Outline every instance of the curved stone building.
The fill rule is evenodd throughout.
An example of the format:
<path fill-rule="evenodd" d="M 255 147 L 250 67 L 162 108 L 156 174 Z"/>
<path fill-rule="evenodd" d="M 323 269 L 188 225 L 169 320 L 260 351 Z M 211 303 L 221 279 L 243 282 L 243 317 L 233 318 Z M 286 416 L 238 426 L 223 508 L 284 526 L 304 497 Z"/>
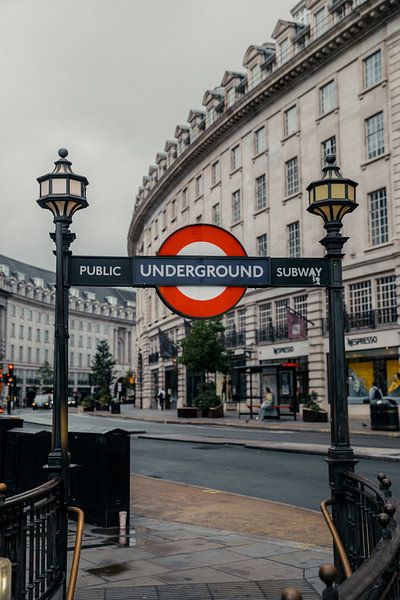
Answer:
<path fill-rule="evenodd" d="M 308 183 L 320 177 L 325 155 L 335 153 L 345 175 L 359 182 L 358 193 L 359 209 L 345 220 L 344 231 L 350 238 L 345 247 L 344 276 L 347 320 L 346 343 L 350 401 L 363 402 L 374 378 L 385 391 L 393 390 L 393 377 L 399 369 L 399 330 L 397 318 L 400 236 L 400 9 L 399 0 L 303 0 L 292 9 L 292 21 L 279 21 L 272 34 L 273 42 L 250 46 L 244 55 L 242 72 L 225 71 L 220 85 L 204 92 L 201 110 L 190 110 L 186 124 L 176 126 L 175 139 L 167 141 L 139 187 L 128 236 L 128 254 L 154 255 L 165 238 L 177 228 L 193 223 L 214 223 L 231 231 L 245 246 L 249 255 L 280 257 L 322 257 L 323 223 L 306 212 Z M 326 356 L 328 351 L 325 290 L 273 288 L 266 290 L 249 290 L 236 308 L 225 316 L 226 344 L 233 352 L 233 367 L 259 366 L 260 379 L 256 386 L 271 385 L 279 395 L 285 395 L 284 369 L 291 371 L 290 394 L 301 399 L 312 389 L 326 398 Z M 182 405 L 191 399 L 191 383 L 182 367 L 176 367 L 175 343 L 185 335 L 185 322 L 162 305 L 154 290 L 148 289 L 137 293 L 137 337 L 143 406 L 152 406 L 158 386 L 163 385 Z M 233 393 L 247 394 L 235 368 L 232 372 Z"/>

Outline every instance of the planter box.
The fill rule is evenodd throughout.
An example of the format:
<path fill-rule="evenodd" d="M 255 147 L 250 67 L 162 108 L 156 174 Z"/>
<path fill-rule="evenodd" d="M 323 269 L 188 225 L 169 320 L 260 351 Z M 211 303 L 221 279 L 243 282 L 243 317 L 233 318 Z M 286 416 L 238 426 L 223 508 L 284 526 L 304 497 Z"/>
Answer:
<path fill-rule="evenodd" d="M 208 412 L 208 417 L 211 418 L 220 418 L 224 417 L 224 409 L 222 404 L 218 406 L 210 408 Z"/>
<path fill-rule="evenodd" d="M 324 411 L 316 412 L 306 408 L 303 408 L 303 412 L 302 413 L 304 422 L 328 422 L 328 413 Z"/>
<path fill-rule="evenodd" d="M 198 416 L 198 411 L 197 407 L 183 407 L 177 409 L 177 417 L 180 418 L 197 418 Z"/>

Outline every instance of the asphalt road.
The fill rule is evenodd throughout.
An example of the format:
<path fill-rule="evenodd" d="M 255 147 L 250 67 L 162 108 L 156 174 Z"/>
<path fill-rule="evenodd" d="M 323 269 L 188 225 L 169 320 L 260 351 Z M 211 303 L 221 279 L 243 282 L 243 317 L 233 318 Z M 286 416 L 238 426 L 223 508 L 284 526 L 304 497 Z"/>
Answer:
<path fill-rule="evenodd" d="M 329 496 L 327 464 L 322 456 L 267 451 L 227 445 L 188 443 L 143 439 L 133 435 L 132 442 L 131 469 L 133 473 L 266 499 L 318 510 L 320 501 Z M 324 434 L 293 432 L 272 432 L 226 428 L 216 426 L 180 425 L 134 421 L 74 414 L 70 414 L 70 429 L 76 431 L 103 431 L 111 428 L 122 427 L 128 431 L 161 434 L 195 435 L 210 439 L 214 437 L 257 439 L 324 443 L 328 446 L 329 436 Z M 385 471 L 392 479 L 394 493 L 400 489 L 400 463 L 368 460 L 360 460 L 356 470 L 369 478 L 375 479 L 377 472 Z M 370 436 L 355 436 L 354 444 L 381 447 L 398 447 L 399 439 Z M 24 410 L 22 415 L 27 420 L 49 425 L 52 413 Z"/>
<path fill-rule="evenodd" d="M 330 496 L 328 481 L 328 466 L 321 456 L 257 450 L 233 446 L 205 444 L 195 444 L 143 439 L 138 438 L 132 441 L 131 469 L 134 473 L 169 480 L 290 504 L 301 507 L 319 510 L 320 501 Z M 400 495 L 400 469 L 398 463 L 367 460 L 360 460 L 357 466 L 357 472 L 375 481 L 377 473 L 384 471 L 392 479 L 394 493 L 398 490 Z"/>
<path fill-rule="evenodd" d="M 114 428 L 122 428 L 128 431 L 144 431 L 149 434 L 167 434 L 193 435 L 211 438 L 221 437 L 233 439 L 240 439 L 247 438 L 252 440 L 269 441 L 280 441 L 322 444 L 329 446 L 331 436 L 327 433 L 311 432 L 271 431 L 217 426 L 173 424 L 123 419 L 116 417 L 97 417 L 83 414 L 69 413 L 69 428 L 73 431 L 99 431 Z M 400 448 L 400 438 L 384 436 L 364 435 L 352 435 L 352 442 L 354 446 L 389 448 Z M 24 409 L 17 412 L 28 421 L 44 424 L 51 424 L 51 411 L 34 411 L 30 409 Z"/>

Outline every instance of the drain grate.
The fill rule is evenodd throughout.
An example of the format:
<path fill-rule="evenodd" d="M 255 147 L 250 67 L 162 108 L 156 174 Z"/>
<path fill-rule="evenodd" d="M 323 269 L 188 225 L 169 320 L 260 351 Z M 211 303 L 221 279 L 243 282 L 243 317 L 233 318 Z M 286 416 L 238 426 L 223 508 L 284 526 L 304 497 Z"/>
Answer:
<path fill-rule="evenodd" d="M 301 592 L 303 600 L 321 600 L 320 596 L 306 580 L 274 580 L 272 581 L 250 582 L 233 582 L 206 584 L 187 584 L 173 585 L 115 588 L 76 590 L 75 600 L 280 600 L 282 588 L 293 587 Z"/>

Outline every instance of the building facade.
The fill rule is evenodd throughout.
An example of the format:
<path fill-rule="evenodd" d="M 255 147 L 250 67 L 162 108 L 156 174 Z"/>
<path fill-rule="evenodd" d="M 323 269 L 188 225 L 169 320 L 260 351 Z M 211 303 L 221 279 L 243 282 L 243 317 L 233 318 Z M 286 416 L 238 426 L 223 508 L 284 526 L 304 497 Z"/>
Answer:
<path fill-rule="evenodd" d="M 17 382 L 17 394 L 20 401 L 31 399 L 41 384 L 38 374 L 38 368 L 46 362 L 53 368 L 54 360 L 54 335 L 55 273 L 29 265 L 0 254 L 0 365 L 6 367 L 7 363 L 13 363 Z M 89 374 L 91 370 L 90 366 L 100 340 L 107 340 L 116 363 L 115 368 L 116 377 L 124 375 L 135 367 L 136 359 L 134 354 L 135 334 L 135 292 L 111 288 L 71 287 L 69 296 L 69 394 L 78 393 L 82 398 L 90 393 Z"/>
<path fill-rule="evenodd" d="M 364 401 L 374 379 L 386 393 L 395 393 L 395 375 L 399 370 L 399 325 L 398 320 L 400 255 L 400 4 L 398 0 L 303 0 L 292 9 L 293 21 L 279 21 L 272 34 L 273 42 L 250 46 L 243 57 L 244 72 L 225 72 L 220 85 L 204 93 L 202 110 L 190 110 L 187 125 L 177 126 L 174 140 L 168 140 L 139 187 L 128 236 L 128 254 L 154 255 L 166 236 L 178 228 L 193 223 L 214 223 L 230 231 L 243 243 L 249 255 L 280 257 L 319 257 L 324 255 L 319 241 L 324 235 L 322 222 L 306 212 L 308 183 L 320 178 L 325 156 L 335 153 L 345 175 L 359 182 L 357 211 L 345 219 L 343 233 L 349 237 L 344 260 L 344 290 L 346 313 L 346 351 L 350 401 Z M 249 289 L 239 304 L 225 316 L 226 344 L 233 352 L 233 367 L 260 366 L 259 389 L 268 382 L 280 395 L 280 370 L 287 368 L 293 375 L 293 394 L 300 399 L 313 389 L 325 401 L 327 385 L 326 357 L 328 352 L 326 295 L 324 289 Z M 153 289 L 138 291 L 137 341 L 139 352 L 144 406 L 150 406 L 159 383 L 170 389 L 182 405 L 188 401 L 190 383 L 183 368 L 177 366 L 171 352 L 160 356 L 160 330 L 174 342 L 185 336 L 185 323 L 162 305 Z M 241 369 L 232 370 L 233 387 L 239 395 L 249 395 L 245 385 L 236 376 Z M 296 330 L 291 315 L 296 315 Z"/>

